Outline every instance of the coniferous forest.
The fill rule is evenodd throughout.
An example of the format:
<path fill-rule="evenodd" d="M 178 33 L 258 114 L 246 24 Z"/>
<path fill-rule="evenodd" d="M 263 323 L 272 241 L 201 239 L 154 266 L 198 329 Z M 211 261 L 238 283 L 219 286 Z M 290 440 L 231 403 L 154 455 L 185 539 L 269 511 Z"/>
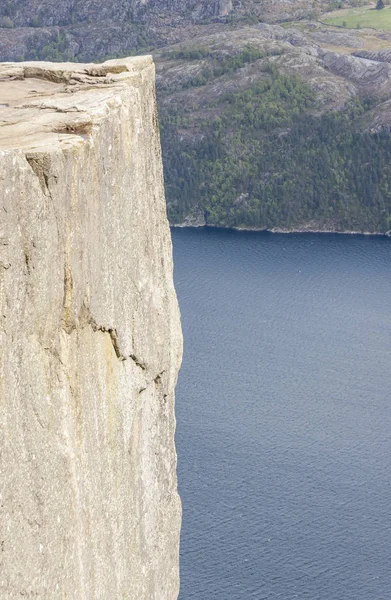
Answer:
<path fill-rule="evenodd" d="M 210 120 L 189 121 L 185 112 L 161 114 L 161 126 L 167 198 L 170 221 L 180 223 L 189 215 L 202 215 L 207 225 L 232 227 L 342 230 L 384 232 L 391 230 L 391 138 L 388 132 L 369 133 L 363 132 L 363 123 L 372 106 L 378 102 L 377 98 L 354 99 L 341 111 L 317 112 L 314 95 L 309 85 L 298 77 L 282 75 L 274 65 L 266 64 L 267 77 L 248 89 L 227 94 L 218 100 L 218 115 Z M 182 134 L 191 127 L 193 135 L 188 138 Z"/>

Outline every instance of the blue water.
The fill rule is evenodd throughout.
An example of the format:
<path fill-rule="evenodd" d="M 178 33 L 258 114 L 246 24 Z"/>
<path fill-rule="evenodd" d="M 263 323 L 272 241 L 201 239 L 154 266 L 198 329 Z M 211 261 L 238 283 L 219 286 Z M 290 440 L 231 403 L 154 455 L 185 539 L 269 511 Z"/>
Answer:
<path fill-rule="evenodd" d="M 279 235 L 212 230 L 174 229 L 173 234 L 176 286 L 182 313 L 185 353 L 177 391 L 177 437 L 179 485 L 183 504 L 183 523 L 181 545 L 181 600 L 390 600 L 391 592 L 391 239 L 334 235 Z"/>

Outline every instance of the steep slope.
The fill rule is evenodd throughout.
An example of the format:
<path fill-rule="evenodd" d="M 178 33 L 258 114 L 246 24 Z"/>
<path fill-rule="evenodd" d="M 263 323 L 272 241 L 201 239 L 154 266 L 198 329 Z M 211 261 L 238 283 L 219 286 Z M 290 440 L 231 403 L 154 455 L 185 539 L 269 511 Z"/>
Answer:
<path fill-rule="evenodd" d="M 175 600 L 179 589 L 178 568 L 180 509 L 176 478 L 174 390 L 181 357 L 181 334 L 177 302 L 173 286 L 171 243 L 165 208 L 160 147 L 154 90 L 154 67 L 150 57 L 90 65 L 34 63 L 0 65 L 0 216 L 0 381 L 1 417 L 0 440 L 1 505 L 0 510 L 1 549 L 0 595 L 3 600 L 17 598 L 93 600 L 104 599 Z"/>
<path fill-rule="evenodd" d="M 167 197 L 172 223 L 220 225 L 242 227 L 379 232 L 388 232 L 391 227 L 391 194 L 389 188 L 391 153 L 390 123 L 391 73 L 387 50 L 370 53 L 364 48 L 374 43 L 374 33 L 332 31 L 318 24 L 302 24 L 299 29 L 262 24 L 234 29 L 226 25 L 206 25 L 198 28 L 198 35 L 185 44 L 175 45 L 155 53 Z M 387 45 L 386 41 L 379 37 L 377 43 Z"/>

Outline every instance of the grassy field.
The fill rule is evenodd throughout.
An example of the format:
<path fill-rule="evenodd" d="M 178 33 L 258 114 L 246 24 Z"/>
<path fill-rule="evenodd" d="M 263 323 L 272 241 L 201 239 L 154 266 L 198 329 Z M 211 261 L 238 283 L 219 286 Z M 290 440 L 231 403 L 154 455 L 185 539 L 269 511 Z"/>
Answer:
<path fill-rule="evenodd" d="M 353 29 L 354 28 L 373 28 L 379 30 L 384 30 L 391 31 L 391 7 L 386 7 L 381 10 L 377 10 L 372 7 L 364 7 L 345 10 L 347 9 L 336 11 L 324 16 L 321 20 L 329 25 L 342 26 Z"/>

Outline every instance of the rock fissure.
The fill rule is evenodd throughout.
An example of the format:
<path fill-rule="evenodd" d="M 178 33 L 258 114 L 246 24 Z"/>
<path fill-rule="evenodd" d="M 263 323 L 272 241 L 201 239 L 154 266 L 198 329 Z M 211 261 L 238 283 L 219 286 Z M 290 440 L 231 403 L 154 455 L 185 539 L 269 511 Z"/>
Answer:
<path fill-rule="evenodd" d="M 62 316 L 62 328 L 69 334 L 75 329 L 76 325 L 72 318 L 73 285 L 72 273 L 68 262 L 65 262 L 64 271 L 63 311 Z"/>
<path fill-rule="evenodd" d="M 138 359 L 136 355 L 133 354 L 128 357 L 142 370 L 146 370 L 146 366 L 143 362 Z"/>
<path fill-rule="evenodd" d="M 50 172 L 50 159 L 47 155 L 37 154 L 26 154 L 26 159 L 31 168 L 37 177 L 40 184 L 42 190 L 45 196 L 51 196 L 49 188 L 49 177 L 48 173 Z"/>
<path fill-rule="evenodd" d="M 117 358 L 122 361 L 126 361 L 126 357 L 121 353 L 119 347 L 117 331 L 113 328 L 102 326 L 97 325 L 93 319 L 91 319 L 90 324 L 95 332 L 99 331 L 108 334 L 110 338 L 113 348 Z"/>

